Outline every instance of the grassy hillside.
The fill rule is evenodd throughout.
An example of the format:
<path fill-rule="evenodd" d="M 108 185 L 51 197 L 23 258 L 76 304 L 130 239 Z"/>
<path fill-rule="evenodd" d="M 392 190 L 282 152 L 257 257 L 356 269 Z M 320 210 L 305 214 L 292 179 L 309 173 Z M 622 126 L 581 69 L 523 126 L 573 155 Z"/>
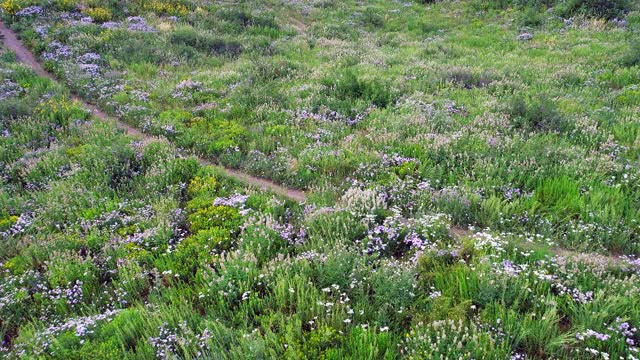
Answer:
<path fill-rule="evenodd" d="M 640 13 L 635 2 L 611 0 L 397 2 L 393 1 L 245 1 L 236 3 L 193 1 L 0 0 L 3 18 L 62 84 L 35 75 L 6 50 L 0 54 L 0 311 L 1 356 L 12 358 L 153 358 L 496 359 L 638 358 L 640 315 L 640 166 Z M 297 204 L 237 183 L 183 154 L 192 154 L 308 192 L 308 201 Z M 109 122 L 98 121 L 69 95 L 73 92 L 154 138 L 131 139 Z"/>

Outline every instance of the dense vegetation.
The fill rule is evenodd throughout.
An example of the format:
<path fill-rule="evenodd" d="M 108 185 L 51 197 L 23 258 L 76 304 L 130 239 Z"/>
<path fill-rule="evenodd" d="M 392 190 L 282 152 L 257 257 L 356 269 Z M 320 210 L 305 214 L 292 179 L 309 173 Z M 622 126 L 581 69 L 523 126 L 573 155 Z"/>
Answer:
<path fill-rule="evenodd" d="M 250 1 L 234 4 L 197 1 L 2 0 L 2 16 L 63 84 L 37 76 L 7 51 L 0 51 L 0 356 L 11 358 L 219 358 L 432 359 L 640 358 L 640 259 L 640 19 L 636 3 L 619 0 L 479 1 L 406 2 L 386 1 Z M 242 185 L 197 162 L 189 153 L 306 191 L 309 199 L 301 204 Z M 98 121 L 69 95 L 71 91 L 157 139 L 131 139 L 109 122 Z"/>

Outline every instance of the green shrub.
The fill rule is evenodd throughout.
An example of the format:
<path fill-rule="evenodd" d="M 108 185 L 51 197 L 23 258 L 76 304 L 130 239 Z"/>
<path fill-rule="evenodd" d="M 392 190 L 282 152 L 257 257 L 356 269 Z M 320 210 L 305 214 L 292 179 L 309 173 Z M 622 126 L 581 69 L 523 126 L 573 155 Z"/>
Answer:
<path fill-rule="evenodd" d="M 169 38 L 169 41 L 174 44 L 186 45 L 189 46 L 199 48 L 202 46 L 201 41 L 202 37 L 198 31 L 191 27 L 179 27 L 174 31 L 172 32 Z"/>
<path fill-rule="evenodd" d="M 539 97 L 535 99 L 526 99 L 522 97 L 516 97 L 511 100 L 508 110 L 512 122 L 515 127 L 526 131 L 539 132 L 561 132 L 569 130 L 569 123 L 565 118 L 558 110 L 555 104 L 549 99 L 545 97 Z"/>
<path fill-rule="evenodd" d="M 216 16 L 225 21 L 232 23 L 237 24 L 243 27 L 247 27 L 253 24 L 253 19 L 252 14 L 242 9 L 236 8 L 232 9 L 222 9 L 217 12 Z"/>
<path fill-rule="evenodd" d="M 69 11 L 75 9 L 78 5 L 78 1 L 76 0 L 54 0 L 53 2 L 53 6 L 57 9 L 63 11 Z"/>
<path fill-rule="evenodd" d="M 124 190 L 130 183 L 142 170 L 142 165 L 140 161 L 136 156 L 134 151 L 130 148 L 122 147 L 116 147 L 111 149 L 111 162 L 107 164 L 106 175 L 109 176 L 109 186 L 115 190 Z"/>
<path fill-rule="evenodd" d="M 6 99 L 0 102 L 0 114 L 5 118 L 9 119 L 13 119 L 30 116 L 34 110 L 32 105 L 22 100 L 18 99 Z"/>
<path fill-rule="evenodd" d="M 205 31 L 201 31 L 190 27 L 180 27 L 170 35 L 170 43 L 192 47 L 200 51 L 217 55 L 223 55 L 231 57 L 236 57 L 241 54 L 244 48 L 240 43 L 234 40 L 226 40 L 210 33 Z"/>
<path fill-rule="evenodd" d="M 239 42 L 231 40 L 232 41 L 227 41 L 220 38 L 211 38 L 208 43 L 210 50 L 213 54 L 218 55 L 225 55 L 233 58 L 239 56 L 243 50 L 243 46 Z"/>
<path fill-rule="evenodd" d="M 518 18 L 518 21 L 521 26 L 530 27 L 535 27 L 540 26 L 544 23 L 545 19 L 544 13 L 537 7 L 532 6 L 528 6 L 521 10 L 521 13 Z"/>
<path fill-rule="evenodd" d="M 428 324 L 419 324 L 408 333 L 400 346 L 403 354 L 410 358 L 439 359 L 461 359 L 465 358 L 486 359 L 500 359 L 509 358 L 509 347 L 496 336 L 473 323 L 467 323 L 461 319 L 457 321 L 448 319 L 433 322 Z"/>
<path fill-rule="evenodd" d="M 109 9 L 101 7 L 96 7 L 94 8 L 89 8 L 85 10 L 84 9 L 84 13 L 90 17 L 95 21 L 99 23 L 103 23 L 111 20 L 113 15 Z"/>
<path fill-rule="evenodd" d="M 571 17 L 579 14 L 589 16 L 607 19 L 611 19 L 622 16 L 625 12 L 629 10 L 630 4 L 629 0 L 564 0 L 562 1 L 556 1 L 555 4 L 556 13 L 563 17 Z"/>
<path fill-rule="evenodd" d="M 484 87 L 488 85 L 493 81 L 493 77 L 490 73 L 486 72 L 482 73 L 477 73 L 467 69 L 461 68 L 455 68 L 450 70 L 446 77 L 446 80 L 451 82 L 466 89 L 479 88 Z"/>
<path fill-rule="evenodd" d="M 242 217 L 239 213 L 237 209 L 222 205 L 213 205 L 208 207 L 198 210 L 188 216 L 191 232 L 196 234 L 200 231 L 218 227 L 222 227 L 233 231 L 237 231 L 242 221 Z"/>
<path fill-rule="evenodd" d="M 211 264 L 217 254 L 230 249 L 232 244 L 230 231 L 225 228 L 218 227 L 208 228 L 209 229 L 200 230 L 194 235 L 182 241 L 171 254 L 171 268 L 172 272 L 180 275 L 180 279 L 184 281 L 191 279 L 204 264 Z"/>
<path fill-rule="evenodd" d="M 630 10 L 630 2 L 627 0 L 535 0 L 531 1 L 527 0 L 504 0 L 488 1 L 474 0 L 473 7 L 482 10 L 502 10 L 511 7 L 519 7 L 525 11 L 528 9 L 538 9 L 541 7 L 553 8 L 558 15 L 567 18 L 579 15 L 583 15 L 591 17 L 602 18 L 610 20 L 617 17 L 621 17 L 624 13 Z M 541 19 L 532 13 L 523 17 L 532 19 L 535 24 Z"/>
<path fill-rule="evenodd" d="M 361 21 L 363 25 L 377 28 L 383 27 L 385 21 L 383 13 L 380 9 L 375 8 L 371 7 L 367 7 L 361 16 Z"/>
<path fill-rule="evenodd" d="M 622 65 L 628 67 L 640 65 L 640 40 L 635 39 L 631 44 L 629 48 L 622 57 L 621 62 Z"/>
<path fill-rule="evenodd" d="M 360 76 L 352 69 L 347 69 L 329 77 L 325 77 L 322 82 L 326 89 L 325 94 L 328 99 L 318 99 L 317 102 L 341 113 L 350 116 L 355 116 L 354 108 L 357 104 L 361 111 L 372 105 L 380 108 L 384 108 L 393 105 L 398 96 L 390 87 L 389 83 L 379 78 L 372 78 Z"/>

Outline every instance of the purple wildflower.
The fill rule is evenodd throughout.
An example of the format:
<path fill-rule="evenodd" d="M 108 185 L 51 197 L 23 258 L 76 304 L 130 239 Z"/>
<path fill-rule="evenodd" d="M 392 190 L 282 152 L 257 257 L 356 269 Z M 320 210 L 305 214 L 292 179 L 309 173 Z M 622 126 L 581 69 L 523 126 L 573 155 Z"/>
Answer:
<path fill-rule="evenodd" d="M 44 14 L 44 11 L 42 7 L 38 6 L 29 6 L 17 12 L 16 13 L 15 15 L 20 17 L 39 16 Z"/>
<path fill-rule="evenodd" d="M 132 17 L 128 17 L 127 20 L 129 23 L 128 27 L 129 31 L 150 32 L 156 32 L 156 30 L 152 27 L 148 25 L 147 24 L 145 19 L 139 16 L 136 16 Z"/>

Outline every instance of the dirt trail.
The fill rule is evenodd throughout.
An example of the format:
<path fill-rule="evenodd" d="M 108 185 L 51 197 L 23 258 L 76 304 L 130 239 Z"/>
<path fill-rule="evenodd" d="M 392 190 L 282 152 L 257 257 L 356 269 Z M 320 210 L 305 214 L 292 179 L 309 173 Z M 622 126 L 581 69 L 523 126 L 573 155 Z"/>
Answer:
<path fill-rule="evenodd" d="M 226 176 L 236 179 L 241 182 L 248 185 L 271 191 L 279 195 L 295 201 L 305 201 L 306 197 L 303 191 L 284 187 L 266 179 L 256 177 L 242 172 L 238 170 L 226 168 L 213 163 L 206 159 L 198 157 L 199 162 L 203 165 L 215 167 Z M 13 31 L 6 27 L 7 26 L 0 20 L 0 37 L 5 47 L 15 52 L 18 61 L 29 66 L 39 75 L 58 81 L 52 74 L 46 71 L 30 50 L 26 48 Z M 111 121 L 119 128 L 125 131 L 127 135 L 142 138 L 153 141 L 154 137 L 143 133 L 138 129 L 119 120 L 110 116 L 96 106 L 87 102 L 73 94 L 73 99 L 77 101 L 87 108 L 92 111 L 93 116 L 104 121 Z"/>
<path fill-rule="evenodd" d="M 202 158 L 198 158 L 199 162 L 203 165 L 215 167 L 225 175 L 248 185 L 271 191 L 279 195 L 295 201 L 305 201 L 306 198 L 304 192 L 294 189 L 290 189 L 277 184 L 269 180 L 253 176 L 242 172 L 238 170 L 225 168 L 215 164 L 208 160 Z M 34 56 L 22 43 L 11 30 L 6 27 L 4 23 L 0 21 L 0 37 L 7 48 L 15 52 L 19 61 L 31 67 L 38 75 L 45 76 L 56 81 L 58 81 L 53 75 L 46 71 Z M 110 116 L 92 104 L 90 104 L 74 95 L 74 99 L 81 103 L 86 107 L 92 111 L 94 116 L 102 120 L 111 121 L 118 127 L 122 129 L 129 135 L 142 138 L 153 141 L 154 137 L 143 133 L 138 129 Z M 620 264 L 623 260 L 621 257 L 613 255 L 584 254 L 569 250 L 560 248 L 551 249 L 555 254 L 567 257 L 592 257 L 593 260 L 598 260 L 615 264 Z M 461 238 L 471 235 L 471 231 L 458 227 L 451 228 L 451 235 L 456 238 Z M 303 33 L 306 27 L 300 26 Z M 299 21 L 293 19 L 294 24 Z"/>

